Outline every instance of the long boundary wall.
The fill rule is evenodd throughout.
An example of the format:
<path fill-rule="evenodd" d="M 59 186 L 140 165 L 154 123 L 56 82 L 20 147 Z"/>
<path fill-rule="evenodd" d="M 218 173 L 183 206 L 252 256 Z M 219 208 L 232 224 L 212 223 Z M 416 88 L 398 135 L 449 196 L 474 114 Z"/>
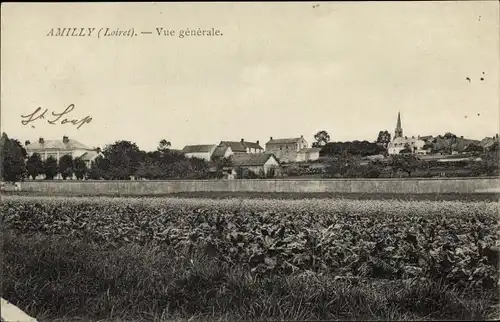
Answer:
<path fill-rule="evenodd" d="M 421 178 L 409 179 L 323 179 L 316 180 L 302 179 L 234 180 L 183 180 L 161 181 L 28 181 L 20 183 L 19 190 L 29 192 L 81 194 L 100 195 L 149 195 L 185 192 L 205 192 L 209 191 L 232 192 L 288 192 L 315 193 L 319 192 L 340 193 L 399 193 L 403 194 L 462 193 L 500 193 L 500 178 L 493 178 L 460 178 L 426 179 Z"/>

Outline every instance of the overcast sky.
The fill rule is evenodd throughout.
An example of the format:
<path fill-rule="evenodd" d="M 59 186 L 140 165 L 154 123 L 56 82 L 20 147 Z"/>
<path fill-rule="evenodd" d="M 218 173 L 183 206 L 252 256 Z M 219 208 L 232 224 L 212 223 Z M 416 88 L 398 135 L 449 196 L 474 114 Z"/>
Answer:
<path fill-rule="evenodd" d="M 359 140 L 375 140 L 379 131 L 387 129 L 393 134 L 399 110 L 405 135 L 438 135 L 448 131 L 480 140 L 499 132 L 499 2 L 394 2 L 380 3 L 358 2 L 332 3 L 286 3 L 202 3 L 121 4 L 117 3 L 53 4 L 2 4 L 1 65 L 1 131 L 20 140 L 59 139 L 66 135 L 90 146 L 101 146 L 119 140 L 131 140 L 145 150 L 155 149 L 162 137 L 170 141 L 175 149 L 188 144 L 215 144 L 222 140 L 241 140 L 267 142 L 269 138 L 304 136 L 310 144 L 317 130 L 327 130 L 332 141 Z M 116 28 L 155 32 L 156 26 L 171 29 L 218 28 L 224 35 L 217 37 L 161 37 L 154 34 L 134 37 L 47 37 L 47 32 L 56 27 Z M 21 115 L 30 113 L 40 106 L 61 113 L 70 103 L 76 107 L 67 117 L 82 118 L 89 115 L 94 119 L 79 129 L 69 124 L 52 125 L 41 119 L 28 125 L 21 125 Z"/>

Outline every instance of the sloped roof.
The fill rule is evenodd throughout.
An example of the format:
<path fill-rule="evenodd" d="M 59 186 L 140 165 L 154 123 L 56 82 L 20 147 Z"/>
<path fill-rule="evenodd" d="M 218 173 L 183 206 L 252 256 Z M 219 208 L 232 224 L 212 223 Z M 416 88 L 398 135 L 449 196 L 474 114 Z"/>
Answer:
<path fill-rule="evenodd" d="M 243 143 L 246 148 L 262 149 L 261 150 L 263 149 L 258 143 L 254 142 L 248 142 L 244 141 Z"/>
<path fill-rule="evenodd" d="M 232 155 L 231 158 L 231 162 L 233 166 L 262 166 L 267 162 L 269 158 L 274 157 L 274 155 L 270 154 L 260 153 L 262 154 L 252 154 L 236 155 Z"/>
<path fill-rule="evenodd" d="M 78 158 L 82 159 L 84 161 L 92 161 L 100 154 L 96 151 L 89 151 L 87 152 L 86 152 L 79 157 Z"/>
<path fill-rule="evenodd" d="M 77 141 L 69 138 L 67 143 L 64 143 L 63 140 L 45 140 L 43 144 L 38 141 L 31 143 L 25 147 L 27 151 L 28 150 L 34 151 L 35 150 L 75 150 L 77 149 L 92 150 L 91 148 Z"/>
<path fill-rule="evenodd" d="M 227 149 L 231 149 L 230 148 L 229 146 L 225 147 L 227 146 L 220 147 L 220 146 L 216 148 L 213 154 L 214 157 L 224 157 L 225 154 Z"/>
<path fill-rule="evenodd" d="M 184 147 L 182 151 L 184 153 L 200 153 L 209 152 L 216 146 L 214 145 L 188 145 Z"/>
<path fill-rule="evenodd" d="M 242 141 L 244 142 L 238 141 L 221 141 L 219 145 L 220 147 L 223 146 L 230 147 L 233 152 L 244 152 L 248 151 L 245 149 L 250 148 L 259 149 L 263 150 L 263 149 L 258 143 L 254 142 L 250 142 Z"/>
<path fill-rule="evenodd" d="M 487 137 L 485 138 L 479 142 L 479 145 L 483 147 L 484 148 L 488 148 L 492 146 L 495 143 L 496 139 L 492 137 Z"/>
<path fill-rule="evenodd" d="M 296 137 L 298 138 L 290 138 L 274 139 L 270 140 L 265 144 L 292 144 L 296 143 L 302 139 L 304 139 L 300 137 Z"/>
<path fill-rule="evenodd" d="M 457 139 L 456 145 L 454 146 L 456 151 L 462 152 L 463 151 L 471 144 L 478 144 L 478 142 L 474 140 L 464 139 Z"/>
<path fill-rule="evenodd" d="M 459 137 L 457 137 L 454 141 L 450 139 L 446 139 L 442 137 L 436 137 L 434 142 L 433 145 L 435 149 L 445 149 L 450 147 L 450 145 L 452 146 L 453 150 L 459 151 L 460 152 L 466 149 L 467 146 L 471 144 L 480 144 L 480 142 L 476 140 L 467 139 Z"/>

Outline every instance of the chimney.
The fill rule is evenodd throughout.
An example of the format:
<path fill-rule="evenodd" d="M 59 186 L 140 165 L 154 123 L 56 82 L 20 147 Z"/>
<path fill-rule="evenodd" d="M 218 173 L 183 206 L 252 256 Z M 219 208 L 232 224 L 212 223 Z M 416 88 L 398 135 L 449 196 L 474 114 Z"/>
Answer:
<path fill-rule="evenodd" d="M 25 146 L 26 146 L 30 145 L 30 141 L 28 140 L 25 141 Z"/>
<path fill-rule="evenodd" d="M 413 139 L 416 137 L 412 136 L 412 140 Z"/>
<path fill-rule="evenodd" d="M 465 136 L 460 136 L 461 139 L 465 138 L 463 137 Z"/>
<path fill-rule="evenodd" d="M 406 139 L 409 137 L 405 136 L 405 140 Z"/>
<path fill-rule="evenodd" d="M 301 135 L 301 138 L 303 138 L 303 135 Z"/>
<path fill-rule="evenodd" d="M 496 133 L 495 138 L 498 139 L 498 134 L 497 135 Z"/>
<path fill-rule="evenodd" d="M 244 141 L 244 139 L 242 137 L 241 140 L 242 144 Z"/>
<path fill-rule="evenodd" d="M 39 139 L 39 143 L 42 144 L 44 144 L 44 138 L 40 137 Z"/>
<path fill-rule="evenodd" d="M 417 139 L 420 139 L 420 135 L 419 136 L 418 134 Z"/>
<path fill-rule="evenodd" d="M 69 138 L 67 136 L 63 136 L 63 143 L 67 144 L 69 142 Z"/>
<path fill-rule="evenodd" d="M 259 140 L 258 141 L 257 139 L 256 144 L 259 144 Z"/>
<path fill-rule="evenodd" d="M 271 135 L 270 140 L 273 140 L 273 137 Z"/>

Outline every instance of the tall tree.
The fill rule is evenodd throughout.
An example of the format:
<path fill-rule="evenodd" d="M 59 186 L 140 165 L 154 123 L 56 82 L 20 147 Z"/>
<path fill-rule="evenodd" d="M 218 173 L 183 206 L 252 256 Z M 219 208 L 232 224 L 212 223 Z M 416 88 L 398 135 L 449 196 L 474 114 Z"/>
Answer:
<path fill-rule="evenodd" d="M 44 173 L 44 165 L 40 155 L 37 153 L 33 153 L 29 158 L 27 161 L 27 166 L 26 164 L 28 174 L 35 180 L 38 175 Z"/>
<path fill-rule="evenodd" d="M 313 147 L 321 147 L 328 143 L 330 140 L 330 135 L 324 130 L 322 130 L 320 131 L 314 135 L 314 138 L 316 142 L 313 143 Z"/>
<path fill-rule="evenodd" d="M 392 162 L 391 166 L 393 170 L 400 170 L 407 173 L 410 177 L 412 172 L 416 171 L 421 165 L 421 161 L 416 156 L 412 154 L 403 155 L 399 154 L 401 155 L 396 155 L 392 156 Z"/>
<path fill-rule="evenodd" d="M 109 175 L 108 171 L 109 167 L 109 161 L 102 156 L 100 155 L 94 159 L 90 168 L 88 171 L 88 176 L 90 179 L 97 180 L 106 179 L 106 180 L 110 178 Z"/>
<path fill-rule="evenodd" d="M 2 173 L 3 179 L 10 182 L 14 182 L 23 180 L 26 176 L 26 150 L 22 146 L 18 140 L 13 139 L 9 139 L 7 135 L 3 133 L 0 139 L 1 151 L 2 169 Z"/>
<path fill-rule="evenodd" d="M 84 161 L 80 158 L 75 158 L 73 161 L 73 170 L 77 180 L 81 180 L 84 178 L 88 171 L 88 169 Z"/>
<path fill-rule="evenodd" d="M 109 162 L 107 171 L 111 179 L 120 180 L 129 180 L 131 176 L 133 176 L 138 168 L 141 157 L 140 151 L 137 145 L 129 141 L 125 141 L 118 141 L 111 145 L 109 145 L 103 150 L 104 158 Z"/>
<path fill-rule="evenodd" d="M 162 152 L 166 152 L 166 151 L 170 150 L 171 144 L 171 142 L 166 140 L 167 139 L 163 139 L 159 141 L 158 151 Z"/>
<path fill-rule="evenodd" d="M 376 143 L 382 144 L 386 149 L 391 140 L 391 134 L 386 130 L 383 131 L 380 131 L 377 138 Z"/>
<path fill-rule="evenodd" d="M 51 156 L 50 156 L 45 160 L 44 165 L 45 180 L 51 180 L 55 178 L 53 177 L 56 177 L 58 173 L 58 163 L 56 159 Z"/>
<path fill-rule="evenodd" d="M 58 170 L 64 180 L 69 177 L 72 177 L 73 173 L 73 159 L 71 155 L 64 155 L 60 158 L 58 166 Z"/>

